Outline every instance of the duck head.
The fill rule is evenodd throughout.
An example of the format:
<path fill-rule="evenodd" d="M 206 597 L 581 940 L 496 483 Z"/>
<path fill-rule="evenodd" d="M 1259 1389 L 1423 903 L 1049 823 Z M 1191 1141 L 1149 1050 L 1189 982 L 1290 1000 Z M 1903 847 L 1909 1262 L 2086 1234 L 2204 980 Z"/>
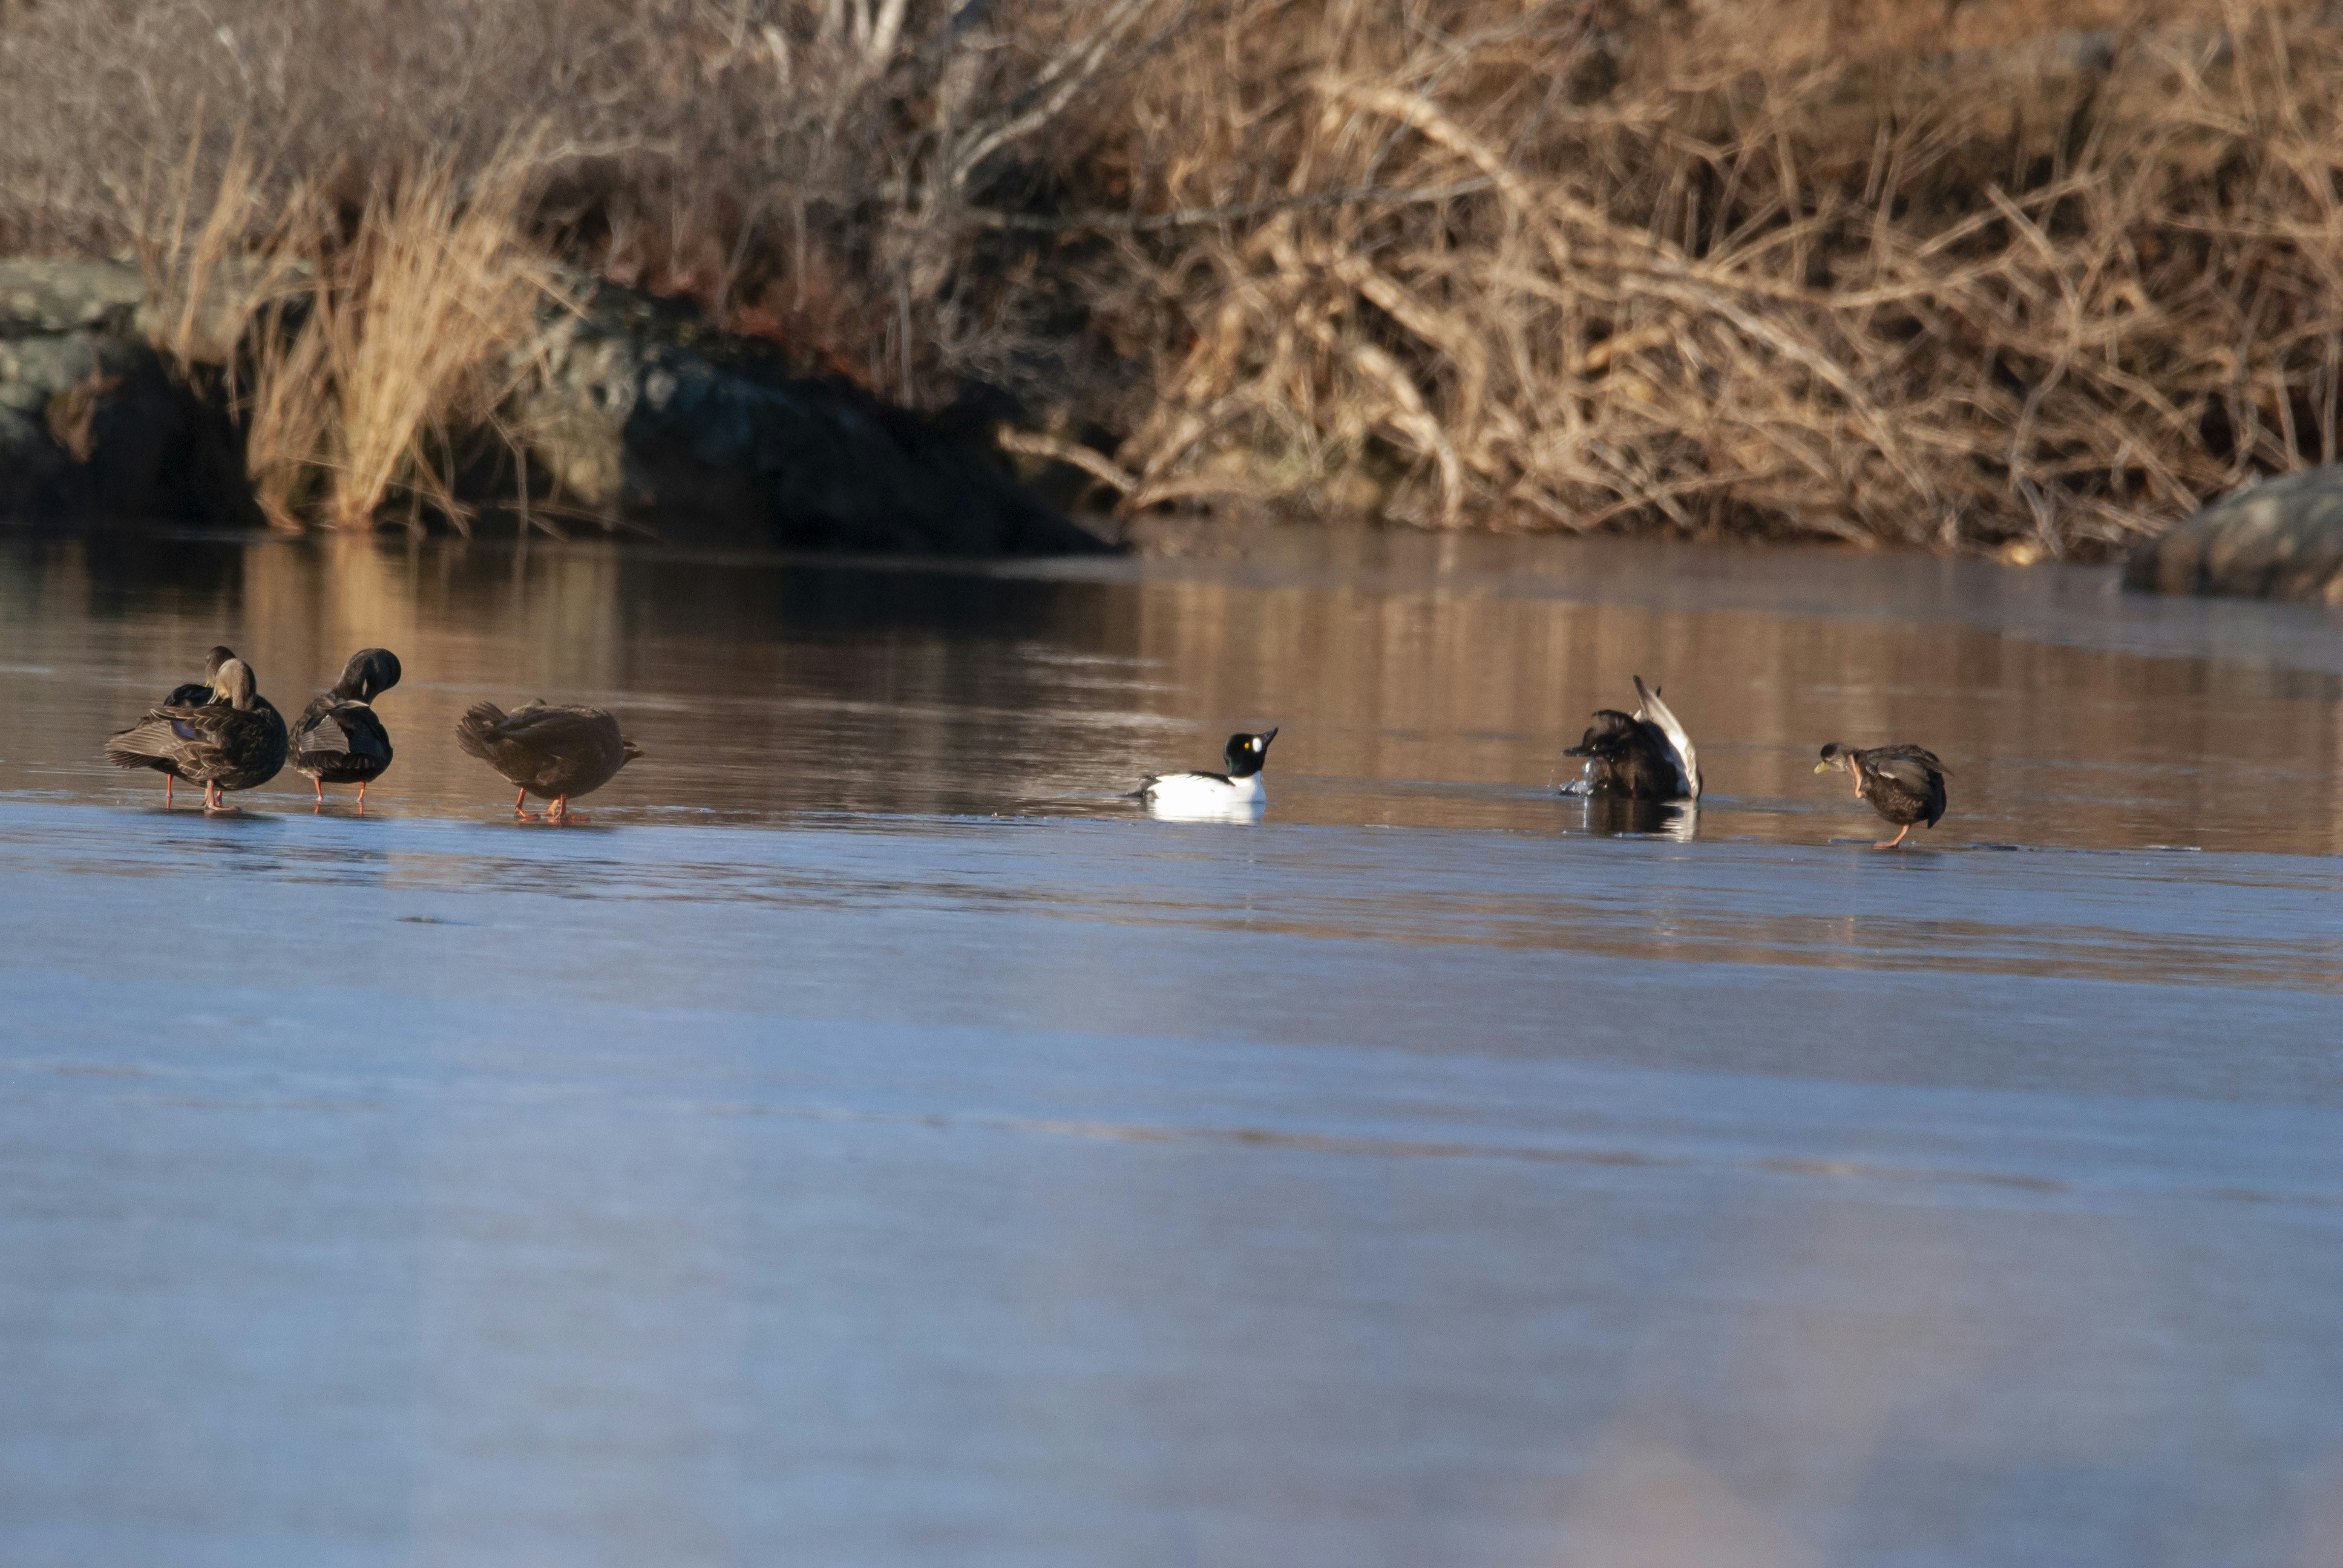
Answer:
<path fill-rule="evenodd" d="M 211 689 L 216 697 L 228 700 L 236 709 L 248 711 L 253 708 L 256 696 L 256 682 L 250 667 L 239 659 L 232 657 L 220 665 L 210 679 Z"/>
<path fill-rule="evenodd" d="M 1246 778 L 1259 773 L 1264 766 L 1267 749 L 1279 731 L 1273 728 L 1262 733 L 1238 733 L 1231 736 L 1224 749 L 1224 765 L 1227 775 L 1232 779 Z"/>
<path fill-rule="evenodd" d="M 403 670 L 396 655 L 385 648 L 366 648 L 352 655 L 335 689 L 337 695 L 346 699 L 368 702 L 397 684 Z"/>

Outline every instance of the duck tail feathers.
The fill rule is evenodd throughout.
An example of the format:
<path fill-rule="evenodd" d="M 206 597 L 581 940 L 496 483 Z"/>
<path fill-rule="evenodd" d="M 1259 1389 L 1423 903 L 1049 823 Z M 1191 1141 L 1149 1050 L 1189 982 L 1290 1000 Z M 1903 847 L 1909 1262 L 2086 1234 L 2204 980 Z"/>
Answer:
<path fill-rule="evenodd" d="M 506 713 L 494 703 L 483 701 L 474 705 L 460 717 L 456 725 L 456 734 L 460 748 L 468 754 L 484 760 L 491 759 L 492 744 L 496 732 L 505 722 Z"/>
<path fill-rule="evenodd" d="M 1639 674 L 1633 678 L 1639 699 L 1637 717 L 1657 725 L 1675 752 L 1681 785 L 1686 797 L 1696 801 L 1702 794 L 1703 784 L 1695 747 L 1680 721 L 1661 699 L 1657 691 L 1647 688 Z"/>
<path fill-rule="evenodd" d="M 150 719 L 109 737 L 103 749 L 106 760 L 116 767 L 127 769 L 142 768 L 173 758 L 181 739 L 166 719 Z"/>

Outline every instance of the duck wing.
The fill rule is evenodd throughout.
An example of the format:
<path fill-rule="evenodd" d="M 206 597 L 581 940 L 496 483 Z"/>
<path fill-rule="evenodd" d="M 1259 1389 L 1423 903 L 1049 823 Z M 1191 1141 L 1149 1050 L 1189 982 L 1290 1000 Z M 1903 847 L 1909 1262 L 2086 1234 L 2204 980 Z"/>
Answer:
<path fill-rule="evenodd" d="M 1920 747 L 1882 748 L 1864 755 L 1863 761 L 1875 779 L 1873 789 L 1875 799 L 1885 789 L 1907 799 L 1932 829 L 1942 817 L 1947 805 L 1944 769 L 1934 754 Z"/>
<path fill-rule="evenodd" d="M 1633 678 L 1640 701 L 1635 717 L 1657 729 L 1673 755 L 1669 758 L 1675 770 L 1680 791 L 1684 798 L 1697 800 L 1703 792 L 1703 781 L 1695 748 L 1685 729 L 1654 690 L 1648 689 L 1639 674 Z"/>
<path fill-rule="evenodd" d="M 225 704 L 172 706 L 152 710 L 136 725 L 111 737 L 104 748 L 107 759 L 117 767 L 135 768 L 171 764 L 181 777 L 199 782 L 241 775 L 266 764 L 270 738 L 265 716 L 255 710 L 239 710 Z M 277 742 L 277 763 L 282 766 L 282 739 Z"/>
<path fill-rule="evenodd" d="M 368 703 L 327 694 L 312 701 L 295 730 L 295 750 L 303 762 L 317 761 L 330 764 L 374 764 L 377 769 L 387 766 L 392 755 L 387 730 Z"/>
<path fill-rule="evenodd" d="M 498 736 L 505 743 L 520 747 L 547 757 L 565 760 L 588 760 L 616 750 L 620 744 L 618 727 L 614 717 L 603 709 L 578 707 L 552 707 L 533 703 L 508 714 L 498 728 Z"/>
<path fill-rule="evenodd" d="M 1875 768 L 1887 761 L 1900 760 L 1917 763 L 1940 774 L 1949 776 L 1950 771 L 1932 751 L 1921 746 L 1910 744 L 1898 744 L 1867 749 L 1858 754 L 1860 759 Z"/>

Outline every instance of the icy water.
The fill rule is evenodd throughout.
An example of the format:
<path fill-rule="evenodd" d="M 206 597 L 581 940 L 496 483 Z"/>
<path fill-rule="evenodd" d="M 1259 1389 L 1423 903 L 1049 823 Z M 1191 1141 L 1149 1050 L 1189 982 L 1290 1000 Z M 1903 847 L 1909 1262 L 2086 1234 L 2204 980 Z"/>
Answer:
<path fill-rule="evenodd" d="M 1843 555 L 1276 533 L 1222 558 L 960 568 L 358 542 L 0 539 L 0 1563 L 35 1565 L 714 1564 L 1888 1565 L 2343 1564 L 2343 618 L 2305 608 L 2125 599 L 2107 572 Z M 211 642 L 231 643 L 291 710 L 367 643 L 397 649 L 407 679 L 379 703 L 399 756 L 361 819 L 290 774 L 210 819 L 98 759 L 101 739 L 196 667 Z M 448 736 L 468 702 L 540 696 L 607 704 L 648 751 L 566 829 L 513 823 L 509 794 Z M 1633 673 L 1659 682 L 1699 743 L 1711 790 L 1698 813 L 1622 821 L 1552 793 L 1589 709 L 1631 703 Z M 1863 848 L 1883 827 L 1811 759 L 1826 739 L 1928 743 L 1951 767 L 1952 814 L 1898 855 Z M 1212 764 L 1228 731 L 1274 725 L 1267 812 L 1258 824 L 1156 823 L 1120 796 L 1146 770 Z"/>

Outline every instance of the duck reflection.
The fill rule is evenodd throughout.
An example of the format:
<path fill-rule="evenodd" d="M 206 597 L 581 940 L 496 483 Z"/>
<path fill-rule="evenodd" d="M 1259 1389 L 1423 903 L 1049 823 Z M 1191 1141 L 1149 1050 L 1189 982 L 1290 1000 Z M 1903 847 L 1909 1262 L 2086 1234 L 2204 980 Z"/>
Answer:
<path fill-rule="evenodd" d="M 1605 794 L 1565 794 L 1565 810 L 1574 810 L 1578 819 L 1574 827 L 1565 824 L 1565 830 L 1601 836 L 1653 835 L 1677 842 L 1690 842 L 1696 837 L 1700 806 L 1694 800 L 1661 800 Z"/>

